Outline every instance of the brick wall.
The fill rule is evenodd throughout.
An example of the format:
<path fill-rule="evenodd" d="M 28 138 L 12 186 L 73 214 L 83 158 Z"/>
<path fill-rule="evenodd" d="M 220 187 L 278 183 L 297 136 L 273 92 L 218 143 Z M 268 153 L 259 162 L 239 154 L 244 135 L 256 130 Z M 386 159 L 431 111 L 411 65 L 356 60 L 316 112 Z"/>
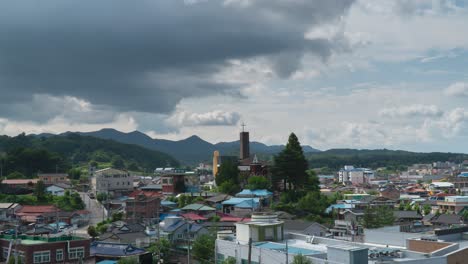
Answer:
<path fill-rule="evenodd" d="M 447 264 L 462 264 L 467 263 L 468 255 L 468 247 L 467 247 L 454 252 L 448 255 L 447 256 Z"/>
<path fill-rule="evenodd" d="M 449 246 L 453 244 L 452 243 L 438 242 L 434 241 L 416 240 L 408 240 L 407 243 L 407 249 L 413 251 L 427 253 L 433 252 Z"/>

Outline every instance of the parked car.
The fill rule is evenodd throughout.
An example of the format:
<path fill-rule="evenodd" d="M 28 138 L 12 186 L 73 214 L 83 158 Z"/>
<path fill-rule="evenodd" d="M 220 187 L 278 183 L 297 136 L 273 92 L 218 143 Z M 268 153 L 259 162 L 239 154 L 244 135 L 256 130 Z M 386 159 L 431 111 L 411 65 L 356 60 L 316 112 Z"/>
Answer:
<path fill-rule="evenodd" d="M 95 194 L 93 192 L 89 192 L 88 195 L 90 198 L 91 199 L 95 199 Z"/>

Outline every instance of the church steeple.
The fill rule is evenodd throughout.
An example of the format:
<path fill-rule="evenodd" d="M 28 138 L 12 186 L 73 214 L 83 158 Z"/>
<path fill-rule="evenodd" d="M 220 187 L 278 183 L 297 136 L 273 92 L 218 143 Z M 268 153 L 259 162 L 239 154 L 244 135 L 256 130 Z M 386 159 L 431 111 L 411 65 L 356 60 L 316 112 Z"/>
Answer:
<path fill-rule="evenodd" d="M 242 130 L 240 133 L 240 158 L 241 160 L 246 159 L 250 157 L 250 152 L 249 147 L 250 143 L 249 142 L 249 132 L 246 132 L 245 129 L 245 123 L 242 123 Z"/>

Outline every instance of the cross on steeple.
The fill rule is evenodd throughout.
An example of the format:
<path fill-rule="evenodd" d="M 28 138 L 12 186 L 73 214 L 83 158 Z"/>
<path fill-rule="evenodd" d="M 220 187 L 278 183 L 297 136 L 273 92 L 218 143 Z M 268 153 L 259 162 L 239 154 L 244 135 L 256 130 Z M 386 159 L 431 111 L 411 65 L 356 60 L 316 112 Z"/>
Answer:
<path fill-rule="evenodd" d="M 243 130 L 245 130 L 245 126 L 246 126 L 244 122 L 241 124 L 242 130 L 242 132 L 246 132 Z"/>

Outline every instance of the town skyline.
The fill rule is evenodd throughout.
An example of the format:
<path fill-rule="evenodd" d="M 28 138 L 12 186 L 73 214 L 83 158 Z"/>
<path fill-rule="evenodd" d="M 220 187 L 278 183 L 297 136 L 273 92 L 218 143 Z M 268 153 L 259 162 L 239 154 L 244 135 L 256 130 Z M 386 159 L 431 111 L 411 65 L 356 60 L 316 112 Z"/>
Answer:
<path fill-rule="evenodd" d="M 59 133 L 67 131 L 95 131 L 105 127 L 127 132 L 139 130 L 154 138 L 177 140 L 196 135 L 210 142 L 236 140 L 241 121 L 248 124 L 254 140 L 269 144 L 283 144 L 290 132 L 295 132 L 304 144 L 320 149 L 340 148 L 399 149 L 427 152 L 435 151 L 464 152 L 468 145 L 464 131 L 468 124 L 468 110 L 466 106 L 468 91 L 467 59 L 468 55 L 467 6 L 465 1 L 299 1 L 285 8 L 283 1 L 267 4 L 262 1 L 164 1 L 146 2 L 136 7 L 122 1 L 108 9 L 108 2 L 81 1 L 73 6 L 59 1 L 47 1 L 36 6 L 33 13 L 24 12 L 24 4 L 6 2 L 1 4 L 2 14 L 0 32 L 10 32 L 0 36 L 0 91 L 3 99 L 0 104 L 0 133 L 12 136 L 21 133 Z M 198 26 L 188 30 L 187 24 Z"/>

